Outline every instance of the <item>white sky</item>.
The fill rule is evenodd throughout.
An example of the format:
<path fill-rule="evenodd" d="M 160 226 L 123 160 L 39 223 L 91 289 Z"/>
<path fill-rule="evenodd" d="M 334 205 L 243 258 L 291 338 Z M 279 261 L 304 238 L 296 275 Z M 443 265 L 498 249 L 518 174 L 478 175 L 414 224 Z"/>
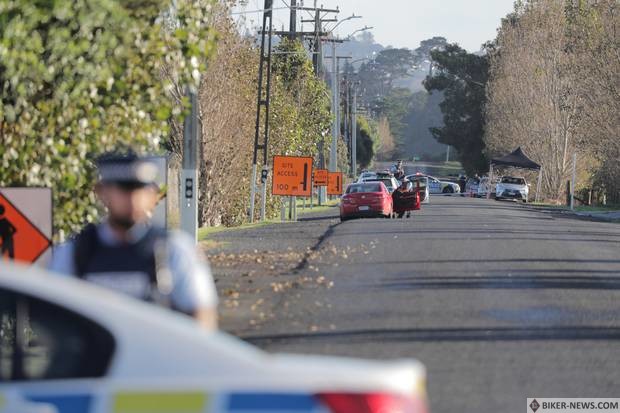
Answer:
<path fill-rule="evenodd" d="M 317 0 L 318 4 L 328 8 L 340 8 L 340 20 L 354 13 L 364 17 L 342 23 L 336 31 L 344 37 L 353 31 L 366 25 L 374 27 L 372 31 L 377 42 L 385 46 L 416 48 L 422 40 L 437 36 L 446 37 L 450 43 L 456 42 L 471 52 L 479 50 L 483 42 L 493 39 L 500 24 L 500 19 L 512 11 L 514 0 Z M 283 27 L 288 31 L 288 10 L 277 10 L 274 15 L 274 28 L 279 31 Z M 265 0 L 247 0 L 247 7 L 238 7 L 236 11 L 261 9 Z M 258 25 L 262 24 L 262 15 L 257 13 L 245 15 L 249 24 Z M 274 0 L 274 8 L 283 7 L 289 4 L 289 0 Z M 303 0 L 304 5 L 312 7 L 315 0 Z M 307 13 L 303 13 L 303 18 L 308 18 Z M 311 25 L 306 25 L 306 29 L 310 29 Z"/>

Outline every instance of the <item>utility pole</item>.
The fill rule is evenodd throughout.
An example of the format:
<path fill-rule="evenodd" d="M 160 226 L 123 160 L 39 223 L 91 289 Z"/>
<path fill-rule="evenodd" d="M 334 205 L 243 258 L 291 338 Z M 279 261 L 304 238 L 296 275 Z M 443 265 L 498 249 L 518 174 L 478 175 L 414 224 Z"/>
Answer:
<path fill-rule="evenodd" d="M 310 20 L 301 19 L 302 23 L 310 23 L 314 24 L 314 32 L 310 32 L 301 36 L 309 37 L 312 43 L 312 57 L 315 76 L 318 78 L 323 78 L 323 37 L 327 35 L 323 30 L 322 26 L 324 22 L 334 22 L 338 19 L 322 17 L 321 13 L 330 14 L 335 13 L 339 13 L 339 9 L 326 9 L 322 7 L 317 7 L 317 0 L 314 0 L 314 8 L 296 8 L 310 12 L 314 12 L 314 18 Z M 319 157 L 318 156 L 319 169 L 325 169 L 326 166 L 323 140 L 321 140 L 318 147 Z M 326 198 L 326 187 L 319 187 L 318 201 L 319 205 L 323 204 Z"/>
<path fill-rule="evenodd" d="M 336 42 L 332 40 L 332 69 L 331 73 L 332 93 L 332 110 L 334 114 L 332 125 L 332 140 L 331 144 L 329 168 L 330 172 L 337 172 L 337 143 L 339 135 L 339 83 L 339 67 L 336 52 Z"/>
<path fill-rule="evenodd" d="M 352 108 L 352 176 L 354 180 L 357 176 L 357 86 L 354 82 L 353 87 L 353 92 L 352 101 L 353 99 Z"/>
<path fill-rule="evenodd" d="M 348 159 L 351 160 L 352 153 L 351 149 L 350 124 L 350 86 L 347 72 L 346 71 L 346 62 L 343 82 L 344 90 L 344 106 L 343 115 L 344 133 L 344 137 L 348 152 Z"/>
<path fill-rule="evenodd" d="M 262 149 L 263 159 L 263 168 L 261 172 L 262 193 L 261 206 L 261 221 L 265 221 L 266 207 L 267 182 L 269 173 L 268 164 L 269 112 L 270 99 L 271 67 L 273 25 L 272 19 L 273 15 L 273 0 L 265 0 L 264 4 L 263 25 L 261 43 L 258 84 L 257 111 L 255 129 L 255 136 L 252 173 L 249 219 L 252 224 L 254 220 L 258 151 Z M 261 120 L 263 121 L 263 138 L 262 143 L 259 143 Z M 266 70 L 266 85 L 264 77 Z"/>
<path fill-rule="evenodd" d="M 340 116 L 340 89 L 339 85 L 340 81 L 339 70 L 339 59 L 350 59 L 352 56 L 336 56 L 336 43 L 342 43 L 343 40 L 333 38 L 328 40 L 328 41 L 332 43 L 332 56 L 326 56 L 332 59 L 332 71 L 331 75 L 332 91 L 332 110 L 335 116 L 334 117 L 332 125 L 332 137 L 329 167 L 330 172 L 337 172 L 337 145 L 340 132 L 340 125 L 341 121 Z"/>
<path fill-rule="evenodd" d="M 182 170 L 181 175 L 180 218 L 181 229 L 188 233 L 196 243 L 197 241 L 198 207 L 197 209 L 198 183 L 197 161 L 198 153 L 198 143 L 199 139 L 198 132 L 198 104 L 195 90 L 189 89 L 188 93 L 191 106 L 190 112 L 186 117 L 184 121 L 183 148 Z"/>
<path fill-rule="evenodd" d="M 291 41 L 296 39 L 297 14 L 297 0 L 290 0 L 290 16 L 289 29 L 290 33 L 288 37 Z"/>

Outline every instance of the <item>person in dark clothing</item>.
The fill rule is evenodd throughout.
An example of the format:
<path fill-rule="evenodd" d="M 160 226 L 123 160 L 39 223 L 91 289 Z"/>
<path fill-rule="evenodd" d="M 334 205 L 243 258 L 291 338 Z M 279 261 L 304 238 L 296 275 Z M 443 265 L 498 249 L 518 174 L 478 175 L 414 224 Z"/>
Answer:
<path fill-rule="evenodd" d="M 410 181 L 408 179 L 404 178 L 401 183 L 401 184 L 392 194 L 394 209 L 399 209 L 404 199 L 405 194 L 411 193 L 409 186 Z M 398 212 L 398 217 L 401 218 L 405 215 L 405 211 Z M 407 211 L 407 217 L 410 218 L 410 211 Z"/>
<path fill-rule="evenodd" d="M 465 188 L 467 180 L 467 178 L 465 175 L 461 175 L 460 174 L 458 183 L 460 188 L 460 192 L 463 193 L 465 192 Z"/>
<path fill-rule="evenodd" d="M 0 203 L 0 244 L 1 242 L 0 258 L 5 256 L 5 254 L 8 254 L 9 259 L 13 260 L 15 256 L 14 251 L 14 243 L 13 236 L 17 231 L 10 221 L 4 216 L 5 212 L 5 207 Z"/>
<path fill-rule="evenodd" d="M 106 153 L 97 159 L 99 178 L 94 191 L 108 212 L 106 216 L 100 223 L 87 225 L 77 236 L 68 242 L 55 248 L 50 268 L 57 273 L 75 277 L 191 316 L 206 330 L 217 329 L 217 295 L 212 275 L 207 263 L 196 248 L 194 240 L 186 234 L 154 226 L 149 218 L 159 198 L 156 164 L 150 159 L 131 153 Z"/>

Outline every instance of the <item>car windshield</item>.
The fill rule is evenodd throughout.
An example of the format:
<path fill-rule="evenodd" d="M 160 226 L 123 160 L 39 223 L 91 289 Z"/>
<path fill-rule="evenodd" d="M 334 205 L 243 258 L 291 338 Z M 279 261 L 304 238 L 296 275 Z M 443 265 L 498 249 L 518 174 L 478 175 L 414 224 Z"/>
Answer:
<path fill-rule="evenodd" d="M 380 183 L 363 183 L 365 184 L 360 184 L 350 185 L 347 189 L 346 193 L 349 194 L 357 193 L 380 192 L 381 192 L 381 187 Z"/>
<path fill-rule="evenodd" d="M 370 182 L 383 182 L 388 189 L 390 189 L 394 188 L 394 186 L 392 180 L 393 179 L 386 178 L 384 179 L 374 179 L 367 181 Z"/>
<path fill-rule="evenodd" d="M 525 180 L 522 178 L 507 177 L 503 177 L 501 181 L 501 183 L 508 184 L 521 185 L 525 185 Z"/>

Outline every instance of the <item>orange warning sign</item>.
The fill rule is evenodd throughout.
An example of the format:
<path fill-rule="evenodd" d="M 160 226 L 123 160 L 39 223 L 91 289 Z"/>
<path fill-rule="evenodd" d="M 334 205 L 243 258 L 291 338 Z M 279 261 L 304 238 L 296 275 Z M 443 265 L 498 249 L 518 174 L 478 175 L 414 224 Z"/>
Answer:
<path fill-rule="evenodd" d="M 4 195 L 0 193 L 0 260 L 6 260 L 6 259 L 30 263 L 34 263 L 51 245 L 51 240 L 38 228 L 18 209 Z"/>
<path fill-rule="evenodd" d="M 328 184 L 328 176 L 329 170 L 320 169 L 315 171 L 314 176 L 314 186 L 316 187 L 327 186 Z"/>
<path fill-rule="evenodd" d="M 343 172 L 329 172 L 328 176 L 327 195 L 337 195 L 339 196 L 343 194 Z"/>
<path fill-rule="evenodd" d="M 311 183 L 312 173 L 313 159 L 310 157 L 274 156 L 273 165 L 273 180 L 272 195 L 291 196 L 310 197 L 312 187 Z"/>

